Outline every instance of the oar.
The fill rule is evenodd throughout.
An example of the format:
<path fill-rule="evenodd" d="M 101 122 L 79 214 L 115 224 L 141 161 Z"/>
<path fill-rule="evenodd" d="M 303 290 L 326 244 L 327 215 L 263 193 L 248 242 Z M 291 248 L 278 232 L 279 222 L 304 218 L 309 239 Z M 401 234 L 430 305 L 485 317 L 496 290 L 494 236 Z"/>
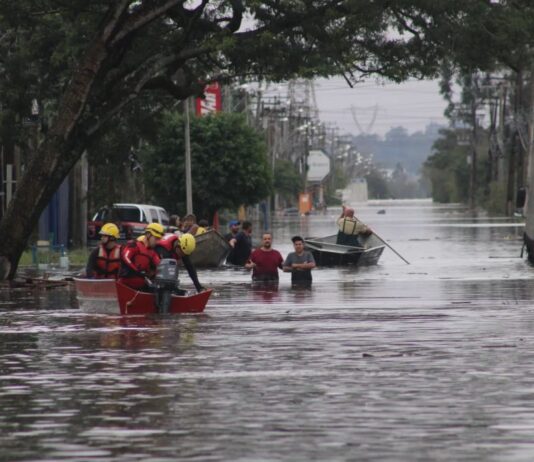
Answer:
<path fill-rule="evenodd" d="M 401 255 L 390 245 L 382 238 L 375 232 L 373 230 L 373 234 L 389 248 L 399 257 L 407 264 L 411 264 Z"/>

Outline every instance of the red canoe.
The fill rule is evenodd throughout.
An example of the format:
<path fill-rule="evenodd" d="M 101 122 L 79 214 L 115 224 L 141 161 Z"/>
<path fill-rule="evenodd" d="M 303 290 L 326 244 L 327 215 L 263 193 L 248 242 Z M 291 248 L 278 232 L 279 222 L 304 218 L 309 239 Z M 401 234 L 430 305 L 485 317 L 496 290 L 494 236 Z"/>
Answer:
<path fill-rule="evenodd" d="M 158 313 L 155 303 L 155 295 L 151 293 L 137 291 L 119 282 L 116 282 L 116 291 L 120 308 L 121 315 L 137 315 Z M 168 312 L 172 314 L 181 313 L 199 313 L 203 312 L 210 296 L 212 292 L 212 288 L 197 294 L 183 296 L 173 295 L 171 299 L 171 305 Z"/>

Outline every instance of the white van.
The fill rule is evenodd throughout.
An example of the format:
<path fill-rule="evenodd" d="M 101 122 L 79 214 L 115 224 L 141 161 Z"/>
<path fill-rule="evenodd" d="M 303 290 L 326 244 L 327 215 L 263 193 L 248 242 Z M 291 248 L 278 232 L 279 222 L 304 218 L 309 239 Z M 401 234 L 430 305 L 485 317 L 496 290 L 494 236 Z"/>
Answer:
<path fill-rule="evenodd" d="M 98 233 L 102 225 L 108 222 L 113 222 L 119 227 L 121 239 L 131 239 L 143 234 L 145 227 L 150 223 L 159 223 L 166 228 L 169 226 L 169 217 L 164 208 L 157 206 L 144 204 L 120 203 L 116 203 L 111 207 L 102 207 L 94 216 L 92 221 L 88 222 L 88 240 L 94 240 L 99 238 Z"/>

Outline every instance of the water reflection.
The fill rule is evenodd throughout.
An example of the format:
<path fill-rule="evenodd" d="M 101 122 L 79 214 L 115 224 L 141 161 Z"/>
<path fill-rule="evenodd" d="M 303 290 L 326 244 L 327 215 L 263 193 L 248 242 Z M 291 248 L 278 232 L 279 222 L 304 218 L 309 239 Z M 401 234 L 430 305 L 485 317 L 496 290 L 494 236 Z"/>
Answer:
<path fill-rule="evenodd" d="M 255 281 L 251 283 L 251 289 L 253 296 L 254 300 L 267 303 L 270 303 L 278 298 L 279 298 L 279 281 Z"/>
<path fill-rule="evenodd" d="M 97 315 L 79 310 L 69 289 L 0 291 L 0 445 L 4 460 L 396 460 L 530 460 L 534 445 L 530 442 L 534 419 L 532 365 L 534 348 L 533 269 L 518 258 L 520 233 L 514 222 L 469 216 L 459 207 L 383 202 L 358 208 L 362 218 L 412 263 L 408 266 L 386 248 L 379 265 L 371 268 L 317 268 L 311 288 L 292 288 L 289 274 L 283 273 L 277 286 L 259 286 L 250 282 L 250 273 L 237 268 L 201 271 L 201 281 L 216 289 L 203 316 L 128 317 Z M 327 214 L 274 223 L 275 243 L 284 256 L 292 249 L 290 237 L 295 234 L 320 236 L 330 234 L 338 211 L 330 209 Z"/>

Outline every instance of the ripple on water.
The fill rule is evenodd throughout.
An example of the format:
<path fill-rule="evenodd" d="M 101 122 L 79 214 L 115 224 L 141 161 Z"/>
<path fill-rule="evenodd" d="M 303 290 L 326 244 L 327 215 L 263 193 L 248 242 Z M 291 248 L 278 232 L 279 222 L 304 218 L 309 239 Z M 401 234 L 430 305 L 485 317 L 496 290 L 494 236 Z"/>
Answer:
<path fill-rule="evenodd" d="M 149 460 L 153 461 L 346 460 L 447 460 L 530 461 L 533 450 L 534 394 L 534 322 L 532 269 L 518 259 L 520 230 L 515 223 L 467 216 L 461 208 L 384 202 L 358 207 L 361 217 L 412 263 L 408 266 L 387 248 L 379 266 L 372 268 L 321 268 L 314 271 L 314 286 L 305 292 L 291 289 L 288 275 L 283 273 L 277 290 L 252 287 L 246 270 L 200 270 L 200 281 L 217 289 L 204 316 L 132 318 L 82 312 L 72 306 L 72 293 L 61 289 L 38 294 L 0 292 L 0 446 L 5 460 Z M 311 217 L 275 224 L 275 244 L 285 256 L 291 249 L 291 235 L 328 235 L 338 210 L 329 215 Z M 387 214 L 376 215 L 377 209 L 387 209 Z"/>

